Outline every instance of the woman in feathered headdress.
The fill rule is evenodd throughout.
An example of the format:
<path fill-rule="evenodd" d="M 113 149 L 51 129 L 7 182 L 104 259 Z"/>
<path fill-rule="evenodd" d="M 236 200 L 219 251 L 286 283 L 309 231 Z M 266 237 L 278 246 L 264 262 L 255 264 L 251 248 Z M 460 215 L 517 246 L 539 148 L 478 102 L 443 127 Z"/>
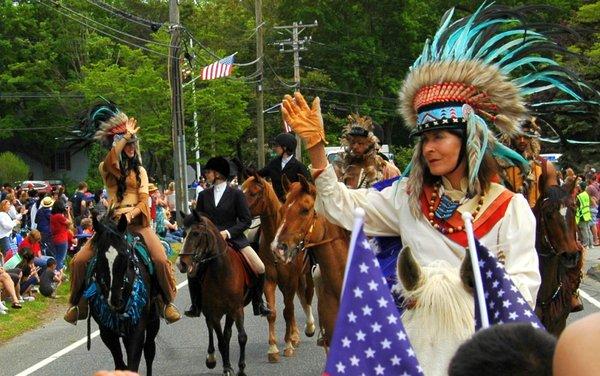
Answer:
<path fill-rule="evenodd" d="M 173 303 L 176 295 L 176 287 L 172 266 L 157 235 L 150 226 L 150 213 L 148 205 L 149 191 L 148 174 L 142 165 L 137 136 L 139 129 L 136 119 L 130 118 L 112 103 L 97 105 L 90 111 L 85 121 L 87 129 L 96 129 L 94 138 L 110 149 L 103 162 L 98 166 L 108 193 L 109 206 L 113 208 L 115 218 L 126 217 L 130 230 L 142 236 L 156 269 L 158 282 L 162 290 L 161 313 L 169 323 L 179 320 L 181 316 Z M 87 304 L 82 297 L 79 302 L 75 300 L 83 288 L 86 265 L 93 256 L 92 242 L 87 242 L 72 260 L 72 266 L 70 307 L 64 317 L 66 321 L 75 324 L 78 319 L 84 319 L 87 315 Z"/>
<path fill-rule="evenodd" d="M 282 111 L 285 121 L 306 141 L 317 188 L 316 209 L 330 221 L 349 229 L 353 226 L 353 208 L 362 207 L 366 212 L 364 229 L 367 235 L 384 236 L 401 236 L 403 244 L 420 251 L 415 256 L 424 265 L 441 258 L 458 267 L 464 256 L 467 243 L 461 213 L 470 212 L 474 218 L 475 234 L 483 245 L 504 258 L 506 271 L 530 306 L 534 307 L 540 283 L 537 255 L 535 249 L 535 219 L 524 196 L 514 194 L 496 182 L 498 174 L 496 158 L 528 166 L 522 157 L 497 141 L 490 128 L 494 127 L 500 134 L 515 135 L 519 133 L 519 122 L 528 117 L 524 96 L 547 90 L 557 90 L 567 99 L 556 97 L 565 105 L 585 101 L 585 95 L 594 92 L 552 59 L 538 55 L 540 51 L 558 51 L 559 46 L 537 31 L 526 28 L 520 19 L 527 8 L 512 10 L 502 6 L 483 4 L 475 14 L 452 22 L 453 9 L 445 14 L 439 29 L 431 42 L 426 42 L 422 53 L 412 66 L 400 92 L 400 111 L 416 142 L 408 176 L 379 191 L 363 189 L 351 190 L 338 183 L 332 167 L 328 165 L 324 150 L 325 137 L 319 98 L 315 98 L 310 108 L 300 93 L 284 97 Z"/>

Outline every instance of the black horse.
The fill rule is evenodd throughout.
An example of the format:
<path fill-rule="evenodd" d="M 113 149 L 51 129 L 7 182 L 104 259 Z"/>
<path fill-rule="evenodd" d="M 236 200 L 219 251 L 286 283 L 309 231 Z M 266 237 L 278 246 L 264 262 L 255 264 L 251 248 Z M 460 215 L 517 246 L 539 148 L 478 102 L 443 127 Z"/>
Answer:
<path fill-rule="evenodd" d="M 105 219 L 101 222 L 93 219 L 95 234 L 92 240 L 96 256 L 91 260 L 86 273 L 86 287 L 84 295 L 89 301 L 91 315 L 100 327 L 100 335 L 104 344 L 109 348 L 114 360 L 116 370 L 138 371 L 143 349 L 146 364 L 147 374 L 152 376 L 152 364 L 156 353 L 155 339 L 160 326 L 158 311 L 154 297 L 158 289 L 151 274 L 151 262 L 147 263 L 150 259 L 147 253 L 139 253 L 139 248 L 145 248 L 141 240 L 126 230 L 127 224 L 126 217 L 122 215 L 117 225 L 112 219 Z M 124 361 L 119 338 L 122 338 L 127 357 L 127 365 Z"/>
<path fill-rule="evenodd" d="M 574 181 L 561 187 L 551 186 L 542 193 L 533 210 L 536 218 L 536 247 L 538 254 L 540 271 L 542 282 L 537 296 L 536 313 L 548 331 L 558 336 L 565 327 L 567 318 L 571 310 L 571 298 L 578 290 L 581 278 L 581 269 L 583 265 L 582 247 L 577 241 L 576 233 L 575 208 L 573 199 L 570 194 L 574 185 Z"/>

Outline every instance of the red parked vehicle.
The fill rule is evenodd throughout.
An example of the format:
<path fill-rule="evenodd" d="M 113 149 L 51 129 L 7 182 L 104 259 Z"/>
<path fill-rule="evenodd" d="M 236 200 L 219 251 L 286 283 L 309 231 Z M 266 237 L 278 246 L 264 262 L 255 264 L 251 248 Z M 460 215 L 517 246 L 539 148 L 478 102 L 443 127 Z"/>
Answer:
<path fill-rule="evenodd" d="M 29 190 L 30 189 L 34 189 L 38 191 L 39 192 L 48 193 L 52 192 L 52 188 L 51 184 L 47 181 L 33 180 L 26 180 L 28 181 L 24 181 L 20 184 L 20 188 Z"/>

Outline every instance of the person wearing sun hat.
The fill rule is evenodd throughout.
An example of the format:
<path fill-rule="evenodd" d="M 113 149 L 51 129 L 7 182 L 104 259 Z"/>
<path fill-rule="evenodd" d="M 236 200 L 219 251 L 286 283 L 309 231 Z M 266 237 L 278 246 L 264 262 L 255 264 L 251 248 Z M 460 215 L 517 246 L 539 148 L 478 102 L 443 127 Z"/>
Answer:
<path fill-rule="evenodd" d="M 42 236 L 41 243 L 42 247 L 45 251 L 46 254 L 53 256 L 54 254 L 54 247 L 52 239 L 52 234 L 50 225 L 51 211 L 54 201 L 51 196 L 46 196 L 39 202 L 39 206 L 35 217 L 36 229 L 39 230 Z"/>
<path fill-rule="evenodd" d="M 173 268 L 166 255 L 160 240 L 150 226 L 149 189 L 148 175 L 142 164 L 137 134 L 139 130 L 136 119 L 130 118 L 112 103 L 96 105 L 90 111 L 84 122 L 86 129 L 96 129 L 94 138 L 102 144 L 110 149 L 104 160 L 99 166 L 100 173 L 107 188 L 109 207 L 113 207 L 115 220 L 125 215 L 129 230 L 140 235 L 147 247 L 155 267 L 158 284 L 162 292 L 159 296 L 160 313 L 169 324 L 178 320 L 182 317 L 173 302 L 177 292 Z M 63 319 L 75 325 L 78 319 L 84 319 L 87 315 L 87 302 L 82 298 L 77 300 L 83 287 L 87 263 L 93 256 L 92 242 L 87 242 L 71 261 L 71 285 L 70 306 Z"/>

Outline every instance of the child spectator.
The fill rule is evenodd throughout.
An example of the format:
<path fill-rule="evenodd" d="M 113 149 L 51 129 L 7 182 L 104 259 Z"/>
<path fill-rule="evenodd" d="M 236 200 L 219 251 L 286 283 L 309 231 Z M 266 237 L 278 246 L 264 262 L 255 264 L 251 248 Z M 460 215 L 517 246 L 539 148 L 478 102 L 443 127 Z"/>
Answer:
<path fill-rule="evenodd" d="M 93 223 L 92 219 L 90 218 L 83 218 L 81 222 L 82 234 L 87 235 L 90 237 L 94 234 Z"/>
<path fill-rule="evenodd" d="M 50 259 L 47 263 L 45 268 L 40 276 L 40 286 L 39 290 L 42 295 L 46 297 L 56 298 L 56 291 L 58 287 L 62 281 L 62 273 L 56 270 L 57 263 L 54 259 Z"/>
<path fill-rule="evenodd" d="M 499 324 L 482 330 L 474 334 L 472 338 L 461 345 L 451 360 L 448 371 L 448 376 L 474 376 L 484 374 L 488 376 L 502 375 L 521 376 L 552 376 L 552 361 L 556 345 L 556 339 L 548 333 L 542 330 L 533 328 L 529 323 Z"/>
<path fill-rule="evenodd" d="M 30 248 L 33 253 L 34 257 L 34 262 L 36 266 L 45 267 L 47 260 L 51 258 L 50 256 L 47 256 L 42 253 L 41 244 L 41 233 L 36 229 L 30 231 L 22 242 L 19 246 L 19 252 L 24 248 Z"/>
<path fill-rule="evenodd" d="M 33 253 L 30 248 L 25 248 L 19 253 L 22 259 L 15 269 L 11 272 L 21 271 L 21 275 L 19 283 L 19 293 L 24 301 L 31 301 L 35 300 L 32 293 L 32 289 L 34 285 L 39 284 L 39 277 L 38 272 L 40 268 L 35 266 Z"/>

